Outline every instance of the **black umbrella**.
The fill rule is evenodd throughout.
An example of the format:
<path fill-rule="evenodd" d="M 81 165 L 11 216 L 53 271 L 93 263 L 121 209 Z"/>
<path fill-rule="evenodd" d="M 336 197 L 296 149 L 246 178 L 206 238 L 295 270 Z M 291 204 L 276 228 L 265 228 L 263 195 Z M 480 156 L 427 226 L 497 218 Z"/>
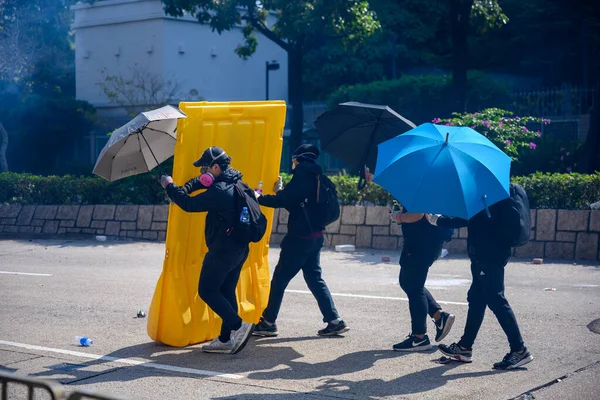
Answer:
<path fill-rule="evenodd" d="M 377 145 L 385 141 L 416 127 L 416 125 L 400 115 L 387 106 L 366 104 L 355 102 L 347 102 L 338 105 L 335 109 L 326 112 L 320 115 L 315 122 L 320 138 L 322 150 L 343 161 L 353 170 L 358 171 L 360 175 L 359 188 L 364 187 L 364 168 L 367 167 L 374 172 L 377 158 Z"/>

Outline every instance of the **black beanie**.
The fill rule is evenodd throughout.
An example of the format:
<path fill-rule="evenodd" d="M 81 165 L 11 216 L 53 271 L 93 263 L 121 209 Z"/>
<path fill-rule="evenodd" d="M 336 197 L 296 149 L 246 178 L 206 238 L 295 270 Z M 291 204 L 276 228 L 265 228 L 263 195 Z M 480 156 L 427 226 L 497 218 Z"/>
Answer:
<path fill-rule="evenodd" d="M 313 145 L 309 144 L 302 144 L 295 150 L 293 154 L 294 158 L 297 158 L 300 162 L 302 159 L 315 162 L 320 153 L 317 147 Z"/>

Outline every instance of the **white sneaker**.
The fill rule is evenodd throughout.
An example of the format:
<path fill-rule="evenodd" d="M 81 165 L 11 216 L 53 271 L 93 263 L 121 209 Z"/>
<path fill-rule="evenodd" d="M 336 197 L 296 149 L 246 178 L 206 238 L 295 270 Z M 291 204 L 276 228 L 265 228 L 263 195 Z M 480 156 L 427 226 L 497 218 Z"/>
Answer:
<path fill-rule="evenodd" d="M 211 353 L 223 353 L 227 354 L 232 353 L 234 346 L 233 342 L 231 338 L 228 342 L 224 343 L 219 340 L 219 337 L 214 338 L 209 344 L 203 346 L 202 349 L 204 352 Z"/>
<path fill-rule="evenodd" d="M 230 341 L 233 342 L 233 348 L 230 354 L 236 354 L 244 348 L 248 341 L 254 329 L 254 324 L 249 324 L 245 322 L 242 322 L 241 327 L 237 330 L 231 330 L 231 337 Z"/>

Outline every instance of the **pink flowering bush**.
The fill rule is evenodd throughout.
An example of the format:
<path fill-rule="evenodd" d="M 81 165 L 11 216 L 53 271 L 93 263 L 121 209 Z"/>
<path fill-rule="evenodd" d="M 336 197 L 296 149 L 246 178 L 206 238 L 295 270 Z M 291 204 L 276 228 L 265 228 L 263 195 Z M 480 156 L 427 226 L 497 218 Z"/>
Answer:
<path fill-rule="evenodd" d="M 452 126 L 465 126 L 470 127 L 485 136 L 514 160 L 518 161 L 520 157 L 524 153 L 534 151 L 537 147 L 542 133 L 538 130 L 529 129 L 526 125 L 537 124 L 549 124 L 551 121 L 542 118 L 513 116 L 512 112 L 496 108 L 488 108 L 476 113 L 454 113 L 452 118 L 443 119 L 435 118 L 432 122 L 436 124 Z"/>

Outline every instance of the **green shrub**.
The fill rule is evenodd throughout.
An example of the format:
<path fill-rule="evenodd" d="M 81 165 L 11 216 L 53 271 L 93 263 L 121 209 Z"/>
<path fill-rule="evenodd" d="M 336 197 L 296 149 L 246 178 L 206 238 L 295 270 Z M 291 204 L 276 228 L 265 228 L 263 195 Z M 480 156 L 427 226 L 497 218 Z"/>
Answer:
<path fill-rule="evenodd" d="M 568 209 L 588 209 L 590 204 L 595 202 L 600 201 L 600 172 L 593 174 L 580 174 L 576 173 L 562 174 L 538 173 L 526 176 L 514 177 L 512 181 L 520 184 L 527 190 L 531 208 Z"/>
<path fill-rule="evenodd" d="M 164 191 L 157 181 L 156 177 L 150 174 L 146 174 L 123 179 L 112 183 L 97 177 L 51 176 L 39 176 L 28 174 L 18 174 L 10 173 L 0 173 L 0 203 L 42 204 L 166 204 L 167 200 Z"/>
<path fill-rule="evenodd" d="M 11 203 L 48 205 L 67 204 L 167 204 L 168 200 L 156 177 L 150 174 L 146 174 L 128 178 L 111 183 L 96 177 L 51 176 L 45 177 L 26 174 L 0 173 L 0 204 Z M 522 184 L 527 191 L 532 208 L 587 209 L 590 204 L 600 200 L 600 172 L 590 175 L 573 173 L 569 174 L 546 174 L 538 173 L 531 175 L 512 178 L 513 182 Z M 340 200 L 343 205 L 391 205 L 392 198 L 384 189 L 375 184 L 369 185 L 361 191 L 356 190 L 358 178 L 346 175 L 336 175 L 330 177 L 337 187 Z M 292 175 L 282 174 L 284 185 L 290 181 Z"/>
<path fill-rule="evenodd" d="M 329 97 L 328 102 L 331 108 L 340 103 L 348 101 L 356 101 L 366 103 L 388 105 L 397 112 L 418 125 L 422 123 L 430 121 L 435 117 L 451 116 L 454 95 L 451 86 L 452 80 L 450 75 L 423 75 L 421 76 L 405 76 L 397 80 L 376 81 L 366 84 L 341 87 Z M 510 101 L 507 87 L 479 72 L 474 71 L 469 74 L 468 84 L 467 105 L 468 111 L 473 111 L 502 104 L 508 104 Z"/>
<path fill-rule="evenodd" d="M 549 174 L 537 173 L 527 176 L 513 177 L 512 182 L 522 184 L 528 193 L 531 208 L 576 209 L 588 209 L 590 204 L 600 200 L 600 172 L 591 175 L 573 173 L 569 174 Z M 358 178 L 344 175 L 330 177 L 338 189 L 338 195 L 342 204 L 347 205 L 365 204 L 384 205 L 391 205 L 392 196 L 378 185 L 369 185 L 362 191 L 357 191 L 357 184 Z M 290 176 L 284 175 L 284 183 L 290 180 Z"/>
<path fill-rule="evenodd" d="M 495 108 L 488 108 L 475 113 L 453 113 L 453 118 L 443 119 L 436 118 L 431 121 L 442 125 L 461 126 L 470 127 L 485 136 L 493 143 L 513 159 L 513 161 L 518 161 L 520 156 L 524 153 L 531 152 L 537 148 L 537 143 L 542 133 L 538 130 L 532 130 L 527 127 L 534 123 L 549 123 L 549 121 L 542 118 L 513 116 L 512 112 Z"/>

